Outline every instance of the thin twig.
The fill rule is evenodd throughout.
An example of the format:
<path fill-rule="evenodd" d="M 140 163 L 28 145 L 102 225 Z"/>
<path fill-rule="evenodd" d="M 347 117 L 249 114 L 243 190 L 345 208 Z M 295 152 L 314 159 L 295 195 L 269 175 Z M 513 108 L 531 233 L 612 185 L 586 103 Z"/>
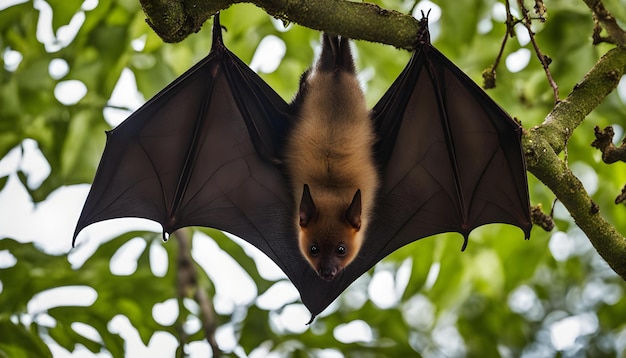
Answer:
<path fill-rule="evenodd" d="M 593 45 L 597 45 L 601 43 L 607 43 L 615 45 L 616 43 L 613 39 L 607 36 L 602 36 L 601 34 L 602 30 L 602 26 L 594 13 L 594 25 L 593 34 L 592 32 Z"/>
<path fill-rule="evenodd" d="M 545 22 L 546 18 L 546 8 L 544 3 L 543 0 L 535 0 L 535 4 L 534 6 L 535 12 L 538 16 L 538 20 L 542 22 Z"/>
<path fill-rule="evenodd" d="M 489 68 L 483 71 L 482 76 L 484 80 L 483 87 L 485 89 L 490 89 L 496 87 L 496 72 L 504 52 L 505 47 L 509 37 L 515 37 L 514 27 L 518 20 L 514 19 L 511 13 L 509 0 L 505 2 L 507 18 L 505 22 L 506 27 L 506 31 L 501 44 L 499 52 L 495 60 L 493 65 Z"/>
<path fill-rule="evenodd" d="M 616 197 L 615 202 L 615 204 L 619 204 L 622 203 L 626 201 L 626 184 L 622 189 L 620 194 Z"/>
<path fill-rule="evenodd" d="M 514 26 L 520 21 L 513 17 L 509 0 L 505 1 L 506 14 L 507 18 L 506 22 L 507 28 L 507 33 L 510 37 L 514 37 L 515 35 L 515 31 Z"/>
<path fill-rule="evenodd" d="M 555 225 L 552 215 L 552 212 L 549 216 L 542 212 L 542 206 L 540 202 L 538 205 L 531 207 L 531 219 L 534 224 L 542 228 L 544 231 L 549 232 L 553 230 Z"/>
<path fill-rule="evenodd" d="M 107 103 L 104 107 L 105 108 L 119 110 L 123 111 L 132 112 L 134 111 L 134 109 L 127 106 L 122 106 L 112 105 Z"/>
<path fill-rule="evenodd" d="M 421 0 L 414 0 L 413 4 L 411 8 L 408 13 L 408 14 L 412 16 L 412 15 L 420 1 Z"/>
<path fill-rule="evenodd" d="M 620 147 L 617 147 L 613 144 L 614 130 L 611 126 L 606 127 L 603 131 L 597 125 L 594 129 L 594 134 L 596 138 L 592 143 L 591 146 L 602 151 L 602 158 L 605 163 L 610 164 L 619 161 L 626 162 L 626 137 L 624 138 Z"/>
<path fill-rule="evenodd" d="M 626 31 L 620 27 L 615 18 L 604 6 L 601 0 L 583 0 L 588 7 L 593 11 L 594 21 L 601 24 L 606 30 L 608 34 L 608 38 L 606 42 L 611 42 L 623 47 L 626 47 Z M 594 35 L 597 30 L 599 37 L 599 31 L 594 28 Z M 606 38 L 599 38 L 603 40 Z"/>
<path fill-rule="evenodd" d="M 188 245 L 185 239 L 185 236 L 180 229 L 175 235 L 178 246 L 178 253 L 176 273 L 177 275 L 177 297 L 179 313 L 176 324 L 176 328 L 178 333 L 179 347 L 177 351 L 177 358 L 185 358 L 184 347 L 187 344 L 188 336 L 184 329 L 185 317 L 182 313 L 185 311 L 184 300 L 187 296 L 187 292 L 189 283 L 193 274 L 190 270 L 191 265 L 188 261 L 185 253 L 187 250 Z"/>
<path fill-rule="evenodd" d="M 543 54 L 539 48 L 534 35 L 535 35 L 531 27 L 531 20 L 528 14 L 528 10 L 524 7 L 523 0 L 518 0 L 518 5 L 522 14 L 523 18 L 522 24 L 524 25 L 528 32 L 530 37 L 531 42 L 535 50 L 535 52 L 543 67 L 551 87 L 552 87 L 555 101 L 555 104 L 559 102 L 559 95 L 558 86 L 554 80 L 549 69 L 549 65 L 551 61 L 549 57 Z"/>
<path fill-rule="evenodd" d="M 188 230 L 180 229 L 173 234 L 177 240 L 179 249 L 177 274 L 178 280 L 179 312 L 183 312 L 182 305 L 184 298 L 193 297 L 200 307 L 200 319 L 203 324 L 203 328 L 207 341 L 211 347 L 213 353 L 213 357 L 219 357 L 221 352 L 215 339 L 216 322 L 215 318 L 215 314 L 211 300 L 203 289 L 198 285 L 198 274 L 191 255 L 191 248 Z M 181 346 L 180 352 L 182 352 L 182 347 L 186 342 L 186 334 L 181 326 L 179 339 Z"/>

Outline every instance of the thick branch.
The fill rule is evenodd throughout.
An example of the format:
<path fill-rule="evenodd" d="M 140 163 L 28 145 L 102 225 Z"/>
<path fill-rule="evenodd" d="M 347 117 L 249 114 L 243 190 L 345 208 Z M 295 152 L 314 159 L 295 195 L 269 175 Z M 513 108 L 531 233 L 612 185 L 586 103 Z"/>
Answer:
<path fill-rule="evenodd" d="M 626 239 L 610 224 L 603 219 L 599 213 L 599 209 L 586 192 L 581 182 L 574 175 L 563 160 L 558 157 L 571 133 L 604 98 L 615 89 L 621 77 L 626 70 L 626 48 L 616 47 L 603 56 L 566 98 L 558 103 L 541 126 L 534 128 L 525 134 L 523 143 L 526 155 L 528 170 L 552 190 L 569 211 L 579 227 L 584 231 L 597 251 L 622 278 L 626 279 Z"/>
<path fill-rule="evenodd" d="M 537 131 L 534 130 L 524 136 L 524 145 L 526 152 L 528 169 L 541 181 L 550 188 L 568 210 L 577 224 L 585 233 L 597 251 L 618 275 L 626 280 L 626 239 L 609 223 L 599 214 L 599 208 L 587 194 L 582 184 L 566 165 Z"/>
<path fill-rule="evenodd" d="M 217 12 L 227 8 L 233 4 L 243 2 L 250 2 L 260 7 L 269 14 L 279 19 L 300 24 L 313 29 L 346 36 L 350 38 L 384 43 L 411 50 L 413 49 L 417 32 L 419 28 L 419 22 L 411 16 L 402 14 L 396 11 L 383 9 L 376 5 L 367 3 L 335 0 L 246 0 L 140 0 L 148 22 L 155 32 L 166 42 L 178 42 L 200 29 L 204 22 Z"/>
<path fill-rule="evenodd" d="M 542 125 L 534 130 L 541 136 L 556 153 L 560 153 L 564 148 L 566 142 L 574 131 L 592 110 L 596 108 L 617 86 L 621 78 L 626 71 L 626 48 L 618 47 L 607 52 L 574 88 L 569 95 L 558 103 L 548 115 Z"/>

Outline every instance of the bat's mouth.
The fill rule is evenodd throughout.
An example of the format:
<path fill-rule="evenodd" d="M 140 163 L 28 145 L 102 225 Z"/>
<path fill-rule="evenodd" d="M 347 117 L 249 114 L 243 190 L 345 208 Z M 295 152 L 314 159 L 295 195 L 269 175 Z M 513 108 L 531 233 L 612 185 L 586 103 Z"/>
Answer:
<path fill-rule="evenodd" d="M 327 281 L 332 281 L 336 276 L 339 270 L 335 267 L 329 267 L 325 268 L 320 268 L 317 272 L 319 276 L 323 279 Z"/>

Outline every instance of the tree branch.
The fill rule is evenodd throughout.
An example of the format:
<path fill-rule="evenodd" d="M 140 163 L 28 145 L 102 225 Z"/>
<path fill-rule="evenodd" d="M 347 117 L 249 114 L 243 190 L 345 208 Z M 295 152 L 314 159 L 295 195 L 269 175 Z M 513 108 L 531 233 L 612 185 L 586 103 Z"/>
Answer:
<path fill-rule="evenodd" d="M 585 190 L 582 184 L 558 155 L 564 148 L 566 142 L 573 131 L 586 117 L 594 109 L 613 91 L 626 71 L 626 48 L 617 47 L 606 53 L 575 87 L 567 97 L 558 103 L 546 118 L 543 124 L 525 133 L 523 140 L 528 169 L 532 173 L 542 182 L 549 187 L 570 212 L 576 223 L 585 233 L 598 252 L 608 263 L 614 271 L 626 280 L 626 239 L 610 224 L 601 217 L 598 206 L 594 203 Z"/>
<path fill-rule="evenodd" d="M 602 131 L 597 125 L 594 129 L 594 134 L 596 138 L 591 146 L 598 149 L 602 152 L 602 158 L 605 163 L 610 164 L 619 161 L 626 162 L 626 137 L 624 138 L 620 147 L 616 147 L 613 143 L 614 131 L 612 127 L 607 127 Z"/>
<path fill-rule="evenodd" d="M 531 218 L 533 225 L 537 225 L 546 231 L 549 232 L 553 230 L 555 225 L 552 215 L 543 214 L 541 202 L 538 205 L 531 207 Z"/>
<path fill-rule="evenodd" d="M 524 138 L 528 168 L 536 177 L 551 189 L 568 210 L 577 224 L 585 233 L 596 250 L 616 273 L 626 280 L 626 239 L 609 223 L 599 214 L 599 208 L 588 195 L 580 181 L 536 131 L 530 131 Z"/>
<path fill-rule="evenodd" d="M 566 142 L 572 134 L 574 129 L 578 127 L 590 112 L 598 106 L 617 86 L 621 78 L 626 71 L 626 48 L 616 47 L 606 53 L 575 87 L 567 97 L 559 102 L 547 116 L 542 125 L 535 129 L 556 153 L 560 153 L 564 148 Z"/>
<path fill-rule="evenodd" d="M 207 341 L 212 349 L 213 357 L 219 357 L 221 352 L 215 339 L 215 331 L 216 327 L 215 314 L 212 303 L 205 290 L 199 287 L 197 271 L 191 256 L 191 251 L 190 238 L 188 233 L 188 229 L 181 229 L 176 231 L 174 235 L 177 240 L 179 248 L 177 273 L 178 281 L 179 312 L 183 313 L 182 306 L 182 302 L 184 298 L 193 297 L 200 307 L 200 318 Z M 186 335 L 181 326 L 180 339 L 180 348 L 182 353 L 182 347 L 186 342 Z"/>
<path fill-rule="evenodd" d="M 583 0 L 586 5 L 591 9 L 594 15 L 594 19 L 602 25 L 606 30 L 611 40 L 618 45 L 622 47 L 626 47 L 626 32 L 620 27 L 615 18 L 604 6 L 601 0 Z"/>
<path fill-rule="evenodd" d="M 559 102 L 559 95 L 558 86 L 554 80 L 550 71 L 549 66 L 551 59 L 547 56 L 542 53 L 536 41 L 531 25 L 532 25 L 531 20 L 528 14 L 529 11 L 524 7 L 523 0 L 518 0 L 518 5 L 522 13 L 523 19 L 521 22 L 527 30 L 532 44 L 536 54 L 543 68 L 549 83 L 553 91 L 553 93 L 555 104 Z"/>
<path fill-rule="evenodd" d="M 620 194 L 616 197 L 615 202 L 615 204 L 619 204 L 622 203 L 626 201 L 626 184 L 622 189 Z"/>
<path fill-rule="evenodd" d="M 494 63 L 490 68 L 486 69 L 482 72 L 482 76 L 484 81 L 483 86 L 484 89 L 491 89 L 496 87 L 496 74 L 497 68 L 504 53 L 505 47 L 509 37 L 515 37 L 514 25 L 520 21 L 514 19 L 511 12 L 509 0 L 505 0 L 506 14 L 507 18 L 505 21 L 506 29 L 500 48 L 499 52 L 494 61 Z"/>
<path fill-rule="evenodd" d="M 384 43 L 409 50 L 415 49 L 415 41 L 419 26 L 419 21 L 412 17 L 393 10 L 387 10 L 371 3 L 330 0 L 319 0 L 315 1 L 305 0 L 216 0 L 212 1 L 202 0 L 140 0 L 149 25 L 165 42 L 180 42 L 189 35 L 199 30 L 205 21 L 219 11 L 227 8 L 235 3 L 248 2 L 255 4 L 271 15 L 284 21 L 297 23 L 306 27 L 344 36 L 355 39 Z"/>

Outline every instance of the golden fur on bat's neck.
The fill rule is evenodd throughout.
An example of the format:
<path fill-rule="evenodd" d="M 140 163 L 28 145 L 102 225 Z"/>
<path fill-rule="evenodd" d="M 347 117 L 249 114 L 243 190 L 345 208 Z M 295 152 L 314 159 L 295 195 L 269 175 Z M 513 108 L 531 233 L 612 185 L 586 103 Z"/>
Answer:
<path fill-rule="evenodd" d="M 375 139 L 374 129 L 362 90 L 354 73 L 342 71 L 330 72 L 313 70 L 306 79 L 306 92 L 301 102 L 300 115 L 288 142 L 286 154 L 287 166 L 292 183 L 297 207 L 302 196 L 304 183 L 309 185 L 312 197 L 319 212 L 343 214 L 358 189 L 362 192 L 361 227 L 356 234 L 355 241 L 358 251 L 367 227 L 378 185 L 378 178 L 372 152 Z M 330 225 L 327 230 L 332 232 L 334 223 L 321 221 L 318 225 Z"/>

